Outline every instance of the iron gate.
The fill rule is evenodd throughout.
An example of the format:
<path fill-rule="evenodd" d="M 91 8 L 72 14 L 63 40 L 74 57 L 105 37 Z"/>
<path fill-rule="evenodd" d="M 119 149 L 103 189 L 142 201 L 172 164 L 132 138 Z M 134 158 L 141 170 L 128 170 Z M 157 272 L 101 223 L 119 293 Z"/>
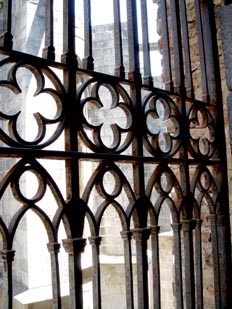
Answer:
<path fill-rule="evenodd" d="M 3 264 L 2 308 L 13 308 L 14 260 L 17 256 L 14 245 L 18 227 L 29 212 L 36 214 L 43 224 L 47 234 L 50 260 L 53 308 L 62 308 L 59 257 L 60 242 L 58 232 L 62 223 L 65 228 L 66 238 L 62 243 L 68 256 L 70 308 L 82 308 L 84 272 L 81 260 L 87 241 L 91 246 L 92 308 L 100 308 L 103 301 L 100 252 L 102 243 L 108 244 L 103 237 L 104 222 L 108 222 L 113 232 L 121 230 L 122 250 L 125 280 L 124 285 L 126 308 L 160 308 L 166 291 L 161 288 L 160 243 L 162 209 L 168 208 L 173 248 L 169 253 L 173 260 L 174 273 L 170 278 L 174 288 L 174 308 L 204 308 L 207 284 L 204 280 L 203 261 L 205 257 L 203 231 L 210 229 L 208 241 L 212 244 L 214 306 L 218 308 L 229 308 L 228 290 L 230 249 L 227 174 L 219 64 L 216 36 L 213 1 L 157 0 L 158 18 L 160 33 L 159 49 L 162 54 L 162 76 L 164 89 L 157 88 L 151 73 L 149 30 L 147 0 L 126 0 L 126 53 L 123 44 L 123 33 L 121 17 L 123 1 L 112 0 L 115 57 L 110 60 L 115 68 L 115 74 L 105 74 L 94 70 L 93 28 L 91 22 L 91 0 L 83 0 L 84 56 L 82 62 L 76 55 L 76 40 L 75 31 L 78 25 L 75 15 L 75 5 L 79 1 L 63 0 L 63 15 L 60 22 L 63 28 L 63 53 L 60 61 L 55 61 L 56 50 L 54 25 L 56 1 L 38 1 L 38 7 L 43 4 L 46 8 L 45 44 L 41 57 L 19 50 L 15 47 L 19 34 L 17 28 L 17 1 L 8 0 L 3 3 L 3 29 L 1 37 L 1 130 L 1 215 L 0 222 L 2 241 L 1 255 Z M 27 135 L 31 129 L 20 124 L 20 116 L 30 108 L 24 109 L 26 97 L 21 94 L 23 86 L 27 90 L 32 77 L 36 86 L 34 96 L 47 98 L 40 102 L 39 107 L 52 100 L 55 112 L 50 116 L 37 111 L 33 114 L 36 128 L 35 135 L 31 140 Z M 65 171 L 65 191 L 53 173 L 53 169 L 60 169 L 52 163 L 59 162 Z M 27 185 L 23 180 L 29 173 L 35 178 L 35 189 L 24 189 Z M 54 212 L 48 214 L 51 202 L 42 205 L 48 190 L 55 205 Z M 110 209 L 115 212 L 118 221 L 109 215 L 103 220 L 104 215 Z M 84 237 L 86 223 L 89 229 L 88 238 Z M 17 204 L 12 209 L 9 197 Z M 129 56 L 127 71 L 124 59 Z M 148 251 L 152 254 L 149 260 Z"/>

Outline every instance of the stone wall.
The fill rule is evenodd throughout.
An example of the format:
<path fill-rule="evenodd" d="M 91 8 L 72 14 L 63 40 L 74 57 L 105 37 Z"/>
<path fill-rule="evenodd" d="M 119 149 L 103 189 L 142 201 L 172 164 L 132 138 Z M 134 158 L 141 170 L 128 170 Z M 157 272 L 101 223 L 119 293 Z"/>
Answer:
<path fill-rule="evenodd" d="M 202 223 L 202 258 L 203 268 L 204 308 L 214 308 L 214 299 L 213 256 L 212 249 L 211 230 L 209 214 L 209 210 L 206 204 L 202 205 L 201 214 L 203 222 Z M 215 8 L 215 12 L 217 31 L 217 38 L 219 53 L 219 57 L 221 81 L 223 100 L 223 102 L 217 102 L 218 105 L 223 104 L 225 128 L 228 167 L 229 183 L 229 189 L 232 184 L 231 148 L 231 141 L 232 135 L 229 131 L 229 123 L 232 120 L 227 116 L 231 114 L 231 112 L 228 114 L 227 100 L 228 90 L 226 83 L 224 56 L 221 35 L 221 27 L 219 19 L 219 14 L 222 9 L 224 1 L 220 0 L 214 0 Z M 201 81 L 200 64 L 196 22 L 195 13 L 195 5 L 193 0 L 188 0 L 186 1 L 188 24 L 188 28 L 190 41 L 191 59 L 193 82 L 196 99 L 202 100 Z M 160 16 L 160 12 L 158 10 L 158 18 L 157 22 L 160 36 L 159 45 L 162 53 L 163 44 L 162 31 Z M 231 190 L 229 190 L 230 208 L 230 215 L 232 212 L 232 195 Z M 231 45 L 228 41 L 228 47 L 227 54 L 231 56 Z M 228 26 L 231 19 L 231 13 L 228 17 Z M 169 14 L 168 19 L 168 23 L 170 24 L 171 17 Z M 159 0 L 154 0 L 155 3 L 159 3 Z M 167 5 L 169 6 L 171 2 L 167 1 Z M 228 10 L 228 6 L 224 10 Z M 170 35 L 170 43 L 172 39 Z M 165 81 L 165 76 L 162 77 Z M 231 73 L 230 75 L 229 80 L 231 77 Z"/>

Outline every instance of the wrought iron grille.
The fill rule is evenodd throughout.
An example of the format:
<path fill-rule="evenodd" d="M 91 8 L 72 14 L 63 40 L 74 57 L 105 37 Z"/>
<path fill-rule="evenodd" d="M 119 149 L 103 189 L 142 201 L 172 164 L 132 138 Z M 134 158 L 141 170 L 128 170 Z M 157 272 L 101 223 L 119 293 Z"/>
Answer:
<path fill-rule="evenodd" d="M 164 88 L 158 88 L 152 76 L 151 50 L 148 1 L 126 0 L 126 50 L 123 46 L 123 24 L 121 20 L 123 1 L 112 0 L 114 46 L 115 57 L 110 60 L 116 72 L 110 75 L 94 70 L 94 57 L 92 16 L 97 12 L 91 12 L 91 5 L 95 1 L 83 0 L 83 9 L 84 53 L 82 61 L 77 56 L 78 46 L 75 33 L 79 25 L 76 16 L 74 0 L 54 1 L 37 1 L 37 10 L 46 8 L 46 24 L 40 23 L 35 33 L 45 32 L 45 46 L 40 57 L 29 52 L 29 44 L 18 44 L 20 33 L 18 14 L 19 1 L 3 1 L 2 14 L 1 55 L 1 96 L 0 127 L 1 151 L 1 208 L 0 229 L 2 240 L 1 254 L 3 266 L 2 308 L 12 308 L 17 269 L 14 265 L 18 252 L 15 248 L 22 240 L 21 233 L 15 241 L 20 226 L 31 223 L 29 213 L 33 213 L 42 223 L 41 228 L 46 231 L 50 261 L 53 308 L 62 308 L 61 281 L 59 262 L 60 239 L 59 231 L 63 225 L 66 237 L 62 243 L 68 257 L 69 308 L 82 308 L 86 272 L 84 266 L 88 242 L 90 246 L 90 265 L 93 308 L 110 308 L 105 301 L 102 273 L 102 253 L 109 259 L 114 255 L 122 257 L 124 280 L 121 294 L 126 308 L 160 308 L 168 295 L 162 281 L 163 275 L 161 252 L 162 214 L 164 209 L 168 210 L 168 221 L 173 246 L 168 255 L 173 272 L 169 273 L 169 280 L 173 286 L 173 308 L 203 308 L 208 283 L 212 288 L 215 308 L 228 308 L 229 301 L 228 292 L 230 244 L 229 239 L 229 217 L 226 160 L 221 93 L 213 1 L 157 0 L 160 34 L 159 49 L 162 54 L 162 76 Z M 207 229 L 212 253 L 212 283 L 204 279 L 205 243 L 203 237 Z M 54 25 L 57 18 L 62 28 L 63 53 L 58 60 Z M 31 112 L 33 97 L 29 88 L 30 83 L 35 86 L 34 97 L 41 97 L 35 113 Z M 56 7 L 62 3 L 62 15 L 57 15 Z M 115 236 L 122 237 L 121 245 L 117 247 Z M 40 232 L 32 241 L 36 248 Z M 35 185 L 27 182 L 29 176 L 34 178 Z M 198 67 L 194 67 L 194 54 L 197 58 Z M 25 233 L 34 233 L 33 225 Z M 31 114 L 34 122 L 26 124 Z M 20 1 L 23 8 L 27 1 Z M 192 49 L 192 37 L 196 44 Z M 124 61 L 128 56 L 128 65 Z"/>

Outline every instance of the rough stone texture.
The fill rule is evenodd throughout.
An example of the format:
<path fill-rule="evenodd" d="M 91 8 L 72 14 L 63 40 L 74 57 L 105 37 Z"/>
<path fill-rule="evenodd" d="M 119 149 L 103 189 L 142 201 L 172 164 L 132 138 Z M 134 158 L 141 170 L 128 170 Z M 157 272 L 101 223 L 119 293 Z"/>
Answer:
<path fill-rule="evenodd" d="M 217 102 L 218 105 L 223 103 L 225 127 L 228 166 L 229 182 L 229 187 L 231 187 L 232 180 L 231 173 L 232 175 L 231 166 L 231 152 L 232 130 L 231 126 L 232 120 L 232 98 L 230 93 L 228 96 L 228 91 L 226 83 L 226 78 L 230 91 L 232 88 L 232 69 L 231 62 L 232 64 L 231 48 L 232 36 L 231 25 L 232 7 L 230 6 L 223 7 L 223 1 L 219 0 L 214 2 L 215 6 L 215 14 L 216 20 L 219 57 L 223 102 Z M 203 263 L 203 275 L 204 297 L 204 302 L 205 308 L 214 308 L 214 295 L 213 272 L 212 247 L 211 236 L 211 230 L 209 218 L 209 210 L 205 203 L 202 208 L 202 217 L 203 221 L 202 228 L 202 241 Z M 193 82 L 196 98 L 200 100 L 202 99 L 199 55 L 196 22 L 195 15 L 194 0 L 188 0 L 186 3 L 188 10 L 188 26 L 190 41 L 191 59 L 193 78 Z M 163 44 L 162 31 L 160 20 L 159 11 L 158 12 L 158 27 L 160 36 L 159 45 L 162 53 Z M 232 195 L 230 191 L 230 211 L 232 208 Z M 170 25 L 170 13 L 169 15 L 168 21 Z M 159 1 L 154 1 L 155 3 L 159 3 Z M 219 20 L 219 12 L 220 14 L 220 23 Z M 230 133 L 228 128 L 230 125 Z M 170 43 L 171 41 L 171 35 L 170 37 Z M 225 65 L 224 62 L 224 57 L 225 59 Z M 223 41 L 221 38 L 222 35 Z M 165 80 L 164 75 L 163 78 Z"/>

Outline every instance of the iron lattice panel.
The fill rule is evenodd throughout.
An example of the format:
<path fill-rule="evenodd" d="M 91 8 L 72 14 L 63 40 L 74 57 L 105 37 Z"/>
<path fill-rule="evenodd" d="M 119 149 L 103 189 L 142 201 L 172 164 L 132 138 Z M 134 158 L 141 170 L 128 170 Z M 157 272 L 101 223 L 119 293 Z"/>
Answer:
<path fill-rule="evenodd" d="M 217 102 L 220 98 L 220 90 L 207 83 L 207 78 L 203 76 L 202 99 L 196 101 L 187 72 L 191 61 L 185 56 L 185 73 L 181 68 L 183 56 L 179 50 L 181 43 L 180 25 L 185 31 L 184 22 L 177 13 L 179 1 L 171 1 L 173 34 L 177 37 L 173 44 L 175 61 L 179 63 L 178 69 L 171 68 L 170 48 L 164 48 L 166 77 L 166 90 L 152 87 L 150 78 L 143 77 L 142 85 L 137 62 L 136 34 L 129 38 L 129 48 L 134 56 L 128 76 L 130 80 L 123 78 L 125 71 L 116 72 L 120 78 L 91 71 L 93 63 L 91 52 L 91 31 L 86 34 L 87 48 L 86 69 L 77 68 L 73 35 L 74 1 L 64 1 L 64 15 L 69 17 L 64 21 L 67 37 L 64 41 L 64 52 L 61 63 L 54 62 L 52 46 L 46 46 L 44 53 L 45 59 L 12 50 L 10 28 L 2 37 L 2 59 L 0 63 L 2 96 L 0 116 L 1 160 L 7 162 L 1 177 L 1 226 L 4 288 L 3 307 L 12 309 L 12 266 L 14 259 L 14 240 L 19 224 L 30 210 L 36 214 L 43 224 L 46 231 L 51 264 L 53 299 L 53 308 L 62 308 L 59 271 L 60 227 L 64 224 L 66 239 L 62 243 L 69 259 L 70 308 L 79 308 L 83 307 L 83 289 L 84 271 L 81 265 L 81 256 L 85 250 L 87 241 L 91 246 L 93 308 L 100 308 L 102 303 L 100 251 L 105 242 L 103 230 L 105 212 L 112 208 L 116 213 L 122 244 L 121 253 L 125 270 L 125 302 L 127 308 L 161 307 L 160 256 L 159 237 L 161 209 L 167 206 L 170 212 L 173 243 L 175 302 L 177 308 L 203 307 L 202 232 L 203 208 L 207 207 L 210 224 L 213 257 L 215 304 L 222 307 L 227 301 L 226 287 L 227 283 L 227 223 L 228 210 L 224 136 L 221 106 Z M 38 110 L 31 114 L 34 121 L 34 139 L 25 134 L 30 127 L 27 123 L 27 116 L 21 118 L 29 112 L 32 98 L 25 97 L 17 104 L 17 99 L 33 78 L 34 96 L 47 98 L 39 101 Z M 24 187 L 23 176 L 32 174 L 37 184 L 33 195 Z M 12 216 L 4 215 L 9 195 L 15 203 Z M 161 1 L 162 24 L 167 27 L 166 1 Z M 48 117 L 46 109 L 40 112 L 41 106 L 52 101 L 53 111 Z M 59 162 L 64 178 L 62 182 L 54 171 L 58 169 L 52 162 Z M 128 1 L 128 12 L 133 13 L 135 9 L 133 1 Z M 128 25 L 135 32 L 135 20 L 129 20 Z M 148 271 L 151 267 L 152 284 L 148 284 Z M 51 43 L 52 27 L 49 23 L 50 35 L 45 41 Z M 207 72 L 202 61 L 202 76 Z M 144 65 L 144 72 L 149 74 L 149 66 Z M 136 261 L 136 277 L 134 273 L 134 257 Z M 4 105 L 12 104 L 12 108 L 6 109 Z M 148 257 L 148 248 L 151 252 L 151 262 Z M 185 52 L 189 54 L 189 47 L 185 45 Z M 200 9 L 199 3 L 195 0 L 195 6 Z M 49 191 L 50 200 L 45 199 Z M 90 2 L 85 0 L 87 9 Z M 8 1 L 8 9 L 13 5 Z M 216 89 L 217 95 L 211 96 Z M 182 36 L 188 36 L 183 30 Z M 86 221 L 89 229 L 86 233 Z M 163 40 L 168 44 L 169 38 Z M 180 4 L 182 14 L 184 9 Z M 88 9 L 84 14 L 89 15 Z"/>

